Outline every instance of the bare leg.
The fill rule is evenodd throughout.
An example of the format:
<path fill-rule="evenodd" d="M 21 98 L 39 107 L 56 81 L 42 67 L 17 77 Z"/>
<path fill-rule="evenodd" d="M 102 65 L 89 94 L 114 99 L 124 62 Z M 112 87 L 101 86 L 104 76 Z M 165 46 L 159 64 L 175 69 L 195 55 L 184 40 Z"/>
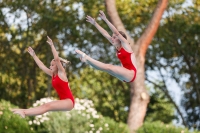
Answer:
<path fill-rule="evenodd" d="M 22 117 L 24 118 L 26 116 L 31 116 L 40 115 L 49 111 L 69 111 L 73 109 L 73 103 L 70 99 L 67 99 L 63 100 L 59 100 L 50 102 L 34 108 L 24 109 L 15 109 L 11 110 L 14 112 L 12 113 L 18 114 Z"/>
<path fill-rule="evenodd" d="M 132 80 L 133 76 L 135 72 L 133 70 L 129 70 L 123 67 L 119 66 L 112 65 L 110 64 L 106 64 L 96 60 L 86 55 L 82 51 L 78 50 L 75 51 L 80 55 L 81 55 L 81 61 L 86 62 L 93 67 L 98 70 L 100 70 L 106 72 L 115 77 L 123 81 L 124 80 L 128 82 L 128 81 Z"/>

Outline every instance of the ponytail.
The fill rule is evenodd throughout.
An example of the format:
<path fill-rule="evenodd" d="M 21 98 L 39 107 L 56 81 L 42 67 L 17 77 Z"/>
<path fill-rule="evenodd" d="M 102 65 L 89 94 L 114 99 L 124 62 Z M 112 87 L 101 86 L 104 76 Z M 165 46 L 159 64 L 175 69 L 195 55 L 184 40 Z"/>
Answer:
<path fill-rule="evenodd" d="M 71 62 L 67 60 L 60 57 L 59 58 L 61 62 L 64 67 L 68 67 L 71 63 Z"/>

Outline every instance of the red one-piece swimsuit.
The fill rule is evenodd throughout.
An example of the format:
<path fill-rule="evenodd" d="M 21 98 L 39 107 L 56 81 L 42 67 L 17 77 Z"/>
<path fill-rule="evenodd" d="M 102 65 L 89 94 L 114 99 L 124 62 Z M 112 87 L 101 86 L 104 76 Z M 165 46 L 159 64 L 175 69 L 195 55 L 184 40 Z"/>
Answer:
<path fill-rule="evenodd" d="M 118 58 L 120 61 L 123 67 L 130 70 L 134 70 L 135 74 L 133 76 L 132 80 L 128 82 L 133 82 L 135 80 L 136 76 L 137 70 L 133 63 L 132 64 L 131 55 L 132 53 L 127 52 L 123 47 L 118 51 L 117 50 L 117 54 L 116 52 Z M 125 80 L 124 82 L 126 82 Z"/>
<path fill-rule="evenodd" d="M 73 103 L 73 105 L 75 104 L 74 99 L 74 98 L 70 89 L 69 84 L 69 83 L 60 79 L 58 75 L 54 76 L 52 78 L 52 85 L 56 91 L 59 96 L 60 100 L 67 99 L 71 99 Z"/>

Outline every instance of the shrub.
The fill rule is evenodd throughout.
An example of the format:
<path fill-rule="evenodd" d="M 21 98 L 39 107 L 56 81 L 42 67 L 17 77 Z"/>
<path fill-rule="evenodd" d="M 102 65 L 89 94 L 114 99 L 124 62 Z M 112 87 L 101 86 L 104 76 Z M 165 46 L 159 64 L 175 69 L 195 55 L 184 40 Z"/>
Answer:
<path fill-rule="evenodd" d="M 34 133 L 33 129 L 30 129 L 30 127 L 27 122 L 28 118 L 24 119 L 23 119 L 19 116 L 15 114 L 13 114 L 10 110 L 10 108 L 18 108 L 15 106 L 10 104 L 10 103 L 3 100 L 1 100 L 0 103 L 0 133 Z"/>
<path fill-rule="evenodd" d="M 111 119 L 107 117 L 104 117 L 97 113 L 93 106 L 94 106 L 92 101 L 84 99 L 75 99 L 76 105 L 75 103 L 75 107 L 72 111 L 64 112 L 51 112 L 35 117 L 32 121 L 28 122 L 33 126 L 37 125 L 38 126 L 37 131 L 39 132 L 44 131 L 42 132 L 46 131 L 46 133 L 128 133 L 128 129 L 125 123 L 118 123 Z M 35 103 L 34 106 L 37 106 L 53 100 L 53 99 L 44 98 Z"/>
<path fill-rule="evenodd" d="M 189 130 L 185 128 L 175 127 L 174 125 L 170 124 L 164 124 L 163 122 L 157 121 L 155 122 L 145 122 L 141 128 L 136 132 L 139 133 L 200 133 L 200 132 L 194 131 L 195 132 L 190 132 Z"/>

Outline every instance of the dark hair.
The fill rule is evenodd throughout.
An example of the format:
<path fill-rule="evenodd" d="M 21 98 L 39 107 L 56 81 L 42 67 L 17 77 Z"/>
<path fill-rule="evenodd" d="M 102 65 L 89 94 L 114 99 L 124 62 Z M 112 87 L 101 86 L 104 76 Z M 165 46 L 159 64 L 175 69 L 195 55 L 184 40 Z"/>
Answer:
<path fill-rule="evenodd" d="M 126 39 L 127 39 L 127 37 L 125 33 L 121 31 L 117 31 Z"/>

